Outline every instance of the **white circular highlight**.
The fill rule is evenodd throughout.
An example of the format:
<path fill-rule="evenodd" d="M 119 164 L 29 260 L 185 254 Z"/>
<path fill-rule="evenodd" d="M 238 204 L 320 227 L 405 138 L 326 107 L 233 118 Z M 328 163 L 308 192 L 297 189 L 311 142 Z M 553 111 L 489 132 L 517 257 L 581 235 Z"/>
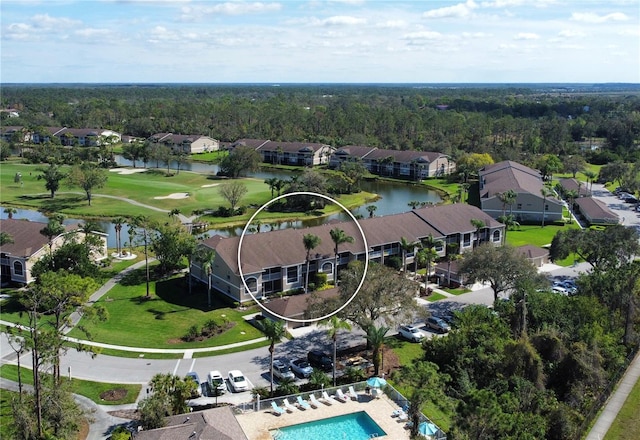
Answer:
<path fill-rule="evenodd" d="M 369 258 L 368 245 L 365 234 L 356 218 L 347 208 L 337 201 L 325 195 L 317 193 L 301 191 L 281 195 L 276 197 L 263 205 L 253 214 L 245 226 L 239 240 L 237 256 L 237 261 L 240 278 L 245 289 L 256 303 L 260 307 L 266 312 L 283 320 L 288 321 L 302 323 L 311 323 L 321 321 L 330 317 L 344 309 L 355 297 L 360 290 L 363 284 L 368 270 Z M 359 284 L 352 296 L 341 306 L 334 311 L 326 315 L 317 318 L 301 319 L 285 317 L 273 312 L 265 307 L 254 295 L 246 283 L 241 265 L 241 251 L 244 238 L 246 233 L 256 216 L 274 202 L 284 198 L 298 195 L 302 195 L 319 197 L 329 201 L 337 205 L 349 215 L 356 225 L 362 237 L 365 250 L 365 264 L 363 274 Z"/>

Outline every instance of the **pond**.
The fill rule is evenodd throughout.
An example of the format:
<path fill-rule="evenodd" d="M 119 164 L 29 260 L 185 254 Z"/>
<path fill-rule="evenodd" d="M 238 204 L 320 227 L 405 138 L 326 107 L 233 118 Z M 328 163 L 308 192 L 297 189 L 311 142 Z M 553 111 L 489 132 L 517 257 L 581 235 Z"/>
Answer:
<path fill-rule="evenodd" d="M 360 187 L 365 191 L 377 194 L 381 197 L 375 202 L 361 206 L 351 211 L 356 216 L 368 217 L 366 206 L 373 204 L 377 207 L 374 215 L 379 216 L 405 212 L 411 209 L 408 204 L 411 201 L 438 203 L 441 199 L 437 192 L 409 183 L 382 181 L 363 181 Z M 216 174 L 220 168 L 216 165 L 194 162 L 182 164 L 181 169 L 201 173 Z M 48 218 L 40 212 L 34 210 L 18 209 L 13 218 L 42 222 L 47 222 Z M 294 174 L 281 171 L 275 171 L 263 170 L 249 175 L 253 177 L 263 179 L 274 177 L 287 180 Z M 280 228 L 303 227 L 315 226 L 326 222 L 327 218 L 322 219 L 313 219 L 296 222 L 284 222 L 279 225 Z M 116 247 L 114 225 L 109 221 L 99 221 L 103 231 L 108 234 L 108 247 Z M 233 236 L 241 234 L 243 227 L 214 229 L 208 231 L 209 235 L 219 234 L 226 236 Z M 119 166 L 132 166 L 131 162 L 117 155 L 115 160 Z M 343 212 L 331 216 L 327 219 L 350 220 L 349 215 Z M 121 231 L 122 243 L 128 243 L 128 225 L 125 224 Z M 64 220 L 64 224 L 72 224 L 83 223 L 81 219 L 68 218 Z M 4 207 L 0 207 L 0 218 L 4 219 L 8 216 L 4 211 Z M 164 165 L 160 163 L 160 168 Z"/>

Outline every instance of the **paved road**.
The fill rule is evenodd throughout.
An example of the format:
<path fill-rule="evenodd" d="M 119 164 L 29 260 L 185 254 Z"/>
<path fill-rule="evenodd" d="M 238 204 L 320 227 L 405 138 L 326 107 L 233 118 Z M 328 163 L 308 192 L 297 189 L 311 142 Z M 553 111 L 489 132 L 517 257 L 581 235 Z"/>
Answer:
<path fill-rule="evenodd" d="M 224 374 L 231 369 L 241 369 L 253 386 L 269 386 L 268 374 L 269 356 L 267 347 L 237 353 L 193 359 L 163 360 L 146 359 L 143 355 L 138 358 L 123 358 L 101 355 L 91 359 L 89 355 L 71 350 L 62 358 L 62 371 L 73 377 L 104 382 L 143 384 L 141 398 L 146 394 L 146 386 L 153 375 L 159 373 L 173 373 L 182 376 L 189 371 L 196 371 L 204 382 L 210 370 L 219 370 Z M 331 346 L 323 330 L 311 330 L 293 339 L 279 344 L 276 348 L 276 357 L 284 357 L 290 359 L 306 355 L 307 351 L 313 348 L 319 348 L 329 352 Z M 450 308 L 458 309 L 467 304 L 480 304 L 491 305 L 493 301 L 493 292 L 487 287 L 481 287 L 469 293 L 458 296 L 453 296 L 435 303 L 424 303 L 427 308 L 436 314 Z M 595 197 L 600 198 L 622 217 L 624 225 L 640 227 L 640 216 L 634 212 L 629 204 L 624 204 L 600 185 L 594 184 L 593 192 Z M 551 265 L 546 268 L 550 277 L 559 279 L 572 278 L 589 269 L 589 264 L 583 263 L 575 267 L 563 268 Z M 3 363 L 15 360 L 15 354 L 8 345 L 5 335 L 3 333 L 0 337 L 0 351 Z M 353 334 L 342 334 L 338 340 L 341 348 L 362 343 L 365 339 L 360 331 L 354 339 Z M 227 393 L 218 400 L 237 404 L 250 401 L 250 393 L 244 392 L 235 394 Z M 91 299 L 94 301 L 108 290 L 104 288 Z M 613 408 L 604 412 L 614 417 L 618 410 Z M 626 398 L 623 388 L 617 400 Z M 106 416 L 102 423 L 108 423 L 110 419 Z M 640 360 L 636 358 L 635 364 L 640 364 Z M 103 438 L 99 436 L 91 438 Z"/>

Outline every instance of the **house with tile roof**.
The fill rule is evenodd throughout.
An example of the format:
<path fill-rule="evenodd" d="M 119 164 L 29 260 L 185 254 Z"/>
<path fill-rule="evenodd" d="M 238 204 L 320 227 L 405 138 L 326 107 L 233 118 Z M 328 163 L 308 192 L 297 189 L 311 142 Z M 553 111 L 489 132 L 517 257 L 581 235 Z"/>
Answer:
<path fill-rule="evenodd" d="M 353 243 L 340 244 L 337 262 L 338 268 L 342 268 L 352 261 L 365 259 L 368 252 L 369 259 L 383 264 L 391 257 L 401 258 L 403 251 L 401 245 L 402 238 L 411 243 L 416 243 L 416 247 L 405 255 L 408 267 L 412 265 L 419 241 L 432 237 L 441 242 L 436 250 L 441 257 L 445 255 L 447 243 L 457 243 L 460 254 L 469 251 L 479 243 L 490 242 L 497 246 L 501 245 L 505 227 L 476 207 L 465 204 L 431 206 L 393 215 L 362 219 L 358 221 L 363 233 L 354 222 L 332 222 L 318 226 L 300 229 L 285 229 L 244 235 L 240 249 L 240 237 L 213 236 L 200 244 L 214 250 L 216 254 L 211 275 L 211 285 L 217 291 L 233 300 L 242 303 L 252 300 L 251 294 L 260 299 L 283 292 L 298 290 L 304 287 L 306 275 L 306 251 L 303 245 L 303 235 L 312 234 L 320 237 L 320 243 L 312 252 L 309 260 L 309 274 L 323 273 L 332 282 L 336 260 L 330 230 L 340 228 L 348 235 L 354 238 Z M 206 284 L 207 278 L 198 261 L 192 261 L 191 275 Z M 471 219 L 481 220 L 486 226 L 478 229 L 471 224 Z M 366 239 L 367 246 L 366 250 L 363 235 Z"/>
<path fill-rule="evenodd" d="M 541 174 L 535 170 L 513 161 L 505 161 L 486 166 L 479 170 L 479 197 L 482 210 L 493 218 L 497 218 L 505 212 L 511 213 L 519 223 L 534 223 L 541 222 L 544 216 L 544 222 L 562 221 L 563 203 L 555 194 L 546 198 L 542 196 L 543 183 Z M 505 207 L 500 199 L 500 194 L 512 189 L 516 194 L 516 199 L 513 205 Z"/>
<path fill-rule="evenodd" d="M 437 152 L 427 152 L 411 150 L 402 151 L 360 146 L 345 146 L 336 150 L 330 158 L 329 166 L 333 168 L 339 168 L 340 164 L 347 161 L 360 161 L 370 173 L 382 176 L 413 180 L 421 180 L 431 177 L 439 177 L 451 174 L 456 168 L 455 162 L 447 155 Z"/>
<path fill-rule="evenodd" d="M 31 283 L 35 280 L 31 275 L 31 269 L 36 262 L 49 252 L 57 249 L 67 241 L 73 238 L 82 241 L 85 234 L 77 229 L 78 225 L 67 225 L 64 232 L 53 239 L 50 246 L 49 239 L 39 232 L 48 225 L 46 223 L 17 219 L 0 219 L 0 231 L 7 233 L 14 242 L 0 245 L 0 271 L 2 284 L 9 282 L 22 285 Z M 107 233 L 93 232 L 93 234 L 101 240 L 101 247 L 93 253 L 92 258 L 97 261 L 107 258 Z"/>
<path fill-rule="evenodd" d="M 306 166 L 320 165 L 327 162 L 329 157 L 333 151 L 333 147 L 325 144 L 305 142 L 285 142 L 256 139 L 240 139 L 229 146 L 230 150 L 240 145 L 246 146 L 254 149 L 261 154 L 262 160 L 264 163 L 283 165 Z"/>
<path fill-rule="evenodd" d="M 154 144 L 164 145 L 170 148 L 174 153 L 179 152 L 189 154 L 203 153 L 207 152 L 218 151 L 220 148 L 220 144 L 218 140 L 202 135 L 186 135 L 170 133 L 156 133 L 147 139 Z"/>

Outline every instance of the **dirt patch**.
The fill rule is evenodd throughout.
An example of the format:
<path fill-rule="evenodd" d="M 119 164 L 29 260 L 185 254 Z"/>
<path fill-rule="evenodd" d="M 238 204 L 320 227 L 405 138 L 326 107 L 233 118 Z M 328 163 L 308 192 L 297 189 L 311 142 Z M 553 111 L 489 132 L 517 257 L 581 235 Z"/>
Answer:
<path fill-rule="evenodd" d="M 112 389 L 104 392 L 100 394 L 100 398 L 103 400 L 112 402 L 114 401 L 118 401 L 123 399 L 127 396 L 128 392 L 126 389 Z"/>
<path fill-rule="evenodd" d="M 130 410 L 124 410 L 108 411 L 108 414 L 115 417 L 131 420 L 140 420 L 140 415 L 137 410 L 133 409 L 128 409 Z"/>

